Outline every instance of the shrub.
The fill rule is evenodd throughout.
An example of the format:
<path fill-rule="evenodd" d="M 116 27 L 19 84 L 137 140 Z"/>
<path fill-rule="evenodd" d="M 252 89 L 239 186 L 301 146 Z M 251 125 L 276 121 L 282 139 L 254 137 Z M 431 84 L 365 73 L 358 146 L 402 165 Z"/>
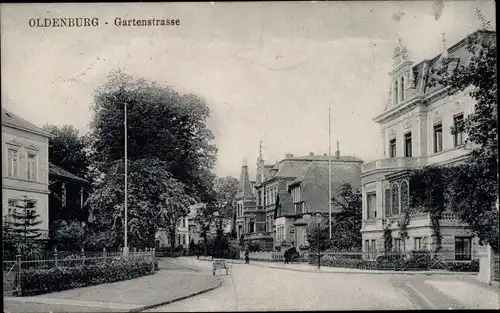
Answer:
<path fill-rule="evenodd" d="M 447 268 L 449 271 L 462 272 L 479 272 L 479 262 L 478 260 L 474 260 L 470 262 L 452 262 L 447 264 Z"/>
<path fill-rule="evenodd" d="M 374 261 L 367 260 L 346 258 L 342 256 L 333 256 L 325 255 L 321 257 L 321 261 L 320 266 L 336 267 L 351 268 L 358 269 L 373 269 L 376 265 Z M 314 253 L 309 256 L 309 264 L 313 264 L 317 265 L 317 261 L 318 257 Z"/>
<path fill-rule="evenodd" d="M 140 259 L 116 259 L 109 263 L 93 265 L 94 264 L 76 267 L 64 267 L 45 269 L 24 270 L 21 274 L 21 287 L 23 295 L 31 295 L 65 290 L 74 288 L 126 280 L 152 274 L 153 270 L 150 263 Z M 155 270 L 158 266 L 156 260 L 155 262 Z"/>

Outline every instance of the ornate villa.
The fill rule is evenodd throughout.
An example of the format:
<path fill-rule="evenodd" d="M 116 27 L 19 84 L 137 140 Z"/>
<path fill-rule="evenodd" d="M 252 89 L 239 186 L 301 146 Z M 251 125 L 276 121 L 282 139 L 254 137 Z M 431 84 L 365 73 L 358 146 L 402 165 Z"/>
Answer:
<path fill-rule="evenodd" d="M 389 96 L 385 110 L 373 119 L 381 128 L 380 134 L 383 145 L 383 154 L 381 159 L 363 164 L 362 171 L 363 221 L 362 232 L 364 252 L 374 254 L 385 249 L 383 234 L 384 228 L 388 227 L 392 229 L 393 247 L 402 250 L 434 249 L 436 240 L 432 237 L 433 232 L 428 214 L 422 213 L 412 215 L 408 229 L 409 238 L 404 245 L 399 237 L 397 221 L 401 213 L 401 208 L 408 204 L 410 189 L 408 177 L 408 170 L 419 167 L 436 164 L 443 165 L 456 164 L 468 158 L 463 133 L 451 134 L 450 127 L 464 123 L 464 118 L 473 111 L 474 100 L 468 96 L 468 90 L 451 96 L 447 95 L 447 88 L 443 86 L 429 86 L 429 76 L 431 70 L 443 65 L 443 58 L 450 59 L 449 70 L 468 62 L 470 55 L 466 48 L 466 38 L 447 48 L 443 37 L 442 53 L 435 57 L 416 63 L 409 58 L 408 51 L 400 38 L 393 55 L 393 68 L 389 74 L 390 78 Z M 470 259 L 472 253 L 478 246 L 478 242 L 466 224 L 461 223 L 457 216 L 451 212 L 445 212 L 441 222 L 442 244 L 442 251 L 448 251 L 447 259 Z M 479 31 L 484 38 L 495 37 L 495 32 Z"/>

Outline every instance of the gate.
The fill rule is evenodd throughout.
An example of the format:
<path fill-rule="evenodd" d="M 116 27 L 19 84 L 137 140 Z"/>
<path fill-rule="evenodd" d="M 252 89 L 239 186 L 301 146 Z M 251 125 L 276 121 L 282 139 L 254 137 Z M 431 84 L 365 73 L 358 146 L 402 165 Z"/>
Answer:
<path fill-rule="evenodd" d="M 17 257 L 17 261 L 3 261 L 3 280 L 4 296 L 11 296 L 15 294 L 18 295 L 20 292 L 20 274 L 21 270 L 19 264 L 20 266 L 20 257 Z"/>

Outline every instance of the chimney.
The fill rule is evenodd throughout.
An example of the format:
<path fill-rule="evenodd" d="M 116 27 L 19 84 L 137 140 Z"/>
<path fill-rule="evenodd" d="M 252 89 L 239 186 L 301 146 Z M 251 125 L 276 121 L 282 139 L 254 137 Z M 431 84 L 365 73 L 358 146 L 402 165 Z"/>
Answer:
<path fill-rule="evenodd" d="M 293 158 L 293 154 L 289 153 L 287 153 L 286 155 L 285 153 L 285 158 L 288 159 Z"/>
<path fill-rule="evenodd" d="M 340 159 L 340 154 L 339 145 L 339 141 L 337 141 L 337 150 L 335 154 L 336 159 Z"/>

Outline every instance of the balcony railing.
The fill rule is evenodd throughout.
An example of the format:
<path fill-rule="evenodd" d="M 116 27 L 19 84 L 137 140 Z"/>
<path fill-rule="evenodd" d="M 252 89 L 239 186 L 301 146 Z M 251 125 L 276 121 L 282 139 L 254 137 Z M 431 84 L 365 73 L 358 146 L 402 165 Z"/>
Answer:
<path fill-rule="evenodd" d="M 459 215 L 453 212 L 444 212 L 441 217 L 441 221 L 448 221 L 461 222 Z M 424 212 L 420 212 L 418 213 L 414 213 L 410 215 L 410 221 L 421 220 L 429 220 L 430 218 L 429 213 Z M 390 222 L 395 225 L 399 219 L 402 215 L 403 214 L 399 214 L 395 215 L 392 215 L 387 217 L 383 219 L 383 225 L 385 226 L 389 222 Z M 365 223 L 368 221 L 364 221 Z"/>
<path fill-rule="evenodd" d="M 377 169 L 404 168 L 410 168 L 424 166 L 426 165 L 426 158 L 414 157 L 398 157 L 396 158 L 386 158 L 363 164 L 362 167 L 362 171 L 365 172 Z"/>

